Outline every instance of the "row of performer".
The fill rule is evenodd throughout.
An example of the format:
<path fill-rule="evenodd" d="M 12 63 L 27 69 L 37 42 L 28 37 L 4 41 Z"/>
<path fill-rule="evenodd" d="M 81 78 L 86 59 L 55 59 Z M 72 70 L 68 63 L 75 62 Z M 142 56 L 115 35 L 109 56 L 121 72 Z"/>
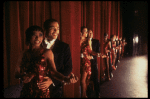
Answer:
<path fill-rule="evenodd" d="M 81 37 L 80 41 L 81 53 L 81 65 L 80 69 L 81 75 L 81 97 L 85 98 L 86 96 L 87 98 L 87 93 L 86 95 L 87 89 L 88 87 L 91 82 L 92 81 L 94 85 L 94 89 L 96 94 L 96 97 L 100 97 L 100 91 L 98 75 L 97 57 L 101 57 L 103 60 L 103 65 L 102 65 L 100 70 L 101 72 L 101 81 L 107 80 L 110 81 L 113 76 L 112 70 L 116 70 L 117 66 L 117 63 L 120 62 L 120 58 L 123 56 L 124 52 L 124 46 L 128 43 L 126 43 L 124 38 L 122 41 L 122 37 L 118 38 L 119 37 L 115 35 L 111 35 L 109 40 L 108 38 L 108 34 L 106 33 L 104 33 L 104 39 L 102 43 L 101 44 L 103 44 L 103 49 L 104 50 L 100 51 L 100 43 L 99 40 L 93 38 L 93 34 L 92 30 L 88 29 L 88 28 L 84 26 L 82 27 L 81 28 Z"/>
<path fill-rule="evenodd" d="M 117 41 L 117 36 L 115 39 L 115 35 L 111 36 L 110 40 L 107 39 L 108 35 L 106 32 L 105 37 L 103 44 L 104 44 L 104 52 L 100 54 L 100 45 L 99 40 L 93 39 L 93 34 L 92 30 L 87 30 L 89 29 L 85 27 L 81 27 L 81 32 L 80 36 L 81 36 L 80 42 L 81 54 L 81 58 L 80 74 L 80 78 L 73 73 L 72 72 L 72 61 L 70 49 L 69 44 L 66 43 L 61 41 L 57 38 L 60 30 L 58 21 L 54 19 L 49 19 L 44 22 L 44 29 L 36 25 L 32 26 L 31 26 L 25 31 L 26 39 L 26 45 L 30 47 L 29 48 L 24 50 L 20 55 L 17 62 L 15 72 L 15 78 L 20 79 L 20 80 L 23 85 L 20 94 L 20 98 L 63 98 L 63 85 L 75 83 L 80 79 L 81 93 L 81 97 L 83 98 L 87 98 L 87 93 L 86 95 L 87 88 L 90 82 L 93 81 L 96 94 L 96 97 L 100 97 L 98 73 L 97 62 L 97 57 L 102 57 L 104 60 L 106 65 L 103 67 L 106 67 L 105 72 L 102 74 L 106 74 L 108 78 L 109 81 L 111 78 L 110 73 L 111 75 L 111 68 L 115 70 L 116 68 L 116 61 L 120 60 L 120 58 L 123 54 L 123 49 L 125 44 L 120 37 Z M 111 65 L 107 64 L 110 63 Z"/>

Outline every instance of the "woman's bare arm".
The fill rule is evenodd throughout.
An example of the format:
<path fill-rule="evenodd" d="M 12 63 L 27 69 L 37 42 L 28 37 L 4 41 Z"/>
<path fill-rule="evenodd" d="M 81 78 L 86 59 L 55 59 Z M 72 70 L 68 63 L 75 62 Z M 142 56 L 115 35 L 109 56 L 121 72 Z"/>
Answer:
<path fill-rule="evenodd" d="M 54 61 L 54 56 L 51 50 L 48 50 L 44 53 L 45 59 L 47 62 L 47 66 L 48 66 L 50 70 L 51 76 L 60 81 L 64 82 L 64 84 L 67 83 L 76 83 L 78 81 L 78 77 L 75 76 L 70 78 L 67 77 L 57 71 L 56 68 Z M 52 83 L 52 82 L 51 78 L 47 76 L 47 77 L 44 78 L 48 80 L 40 83 L 38 83 L 38 85 L 39 89 L 46 90 Z"/>

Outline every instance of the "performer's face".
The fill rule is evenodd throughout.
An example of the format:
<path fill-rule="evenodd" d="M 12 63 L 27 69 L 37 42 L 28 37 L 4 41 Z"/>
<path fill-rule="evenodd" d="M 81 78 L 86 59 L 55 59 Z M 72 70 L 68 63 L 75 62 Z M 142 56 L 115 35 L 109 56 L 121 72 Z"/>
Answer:
<path fill-rule="evenodd" d="M 33 36 L 32 36 L 30 41 L 32 46 L 37 47 L 39 47 L 43 40 L 43 33 L 40 31 L 33 31 Z"/>
<path fill-rule="evenodd" d="M 59 26 L 58 22 L 54 22 L 50 23 L 49 29 L 45 32 L 47 32 L 46 35 L 47 33 L 47 38 L 48 40 L 57 39 L 57 38 L 59 34 Z"/>
<path fill-rule="evenodd" d="M 116 39 L 116 35 L 114 35 L 113 40 L 114 42 Z"/>
<path fill-rule="evenodd" d="M 111 41 L 115 41 L 115 34 L 111 39 Z"/>
<path fill-rule="evenodd" d="M 121 40 L 122 40 L 122 37 L 118 38 Z"/>
<path fill-rule="evenodd" d="M 88 28 L 84 28 L 82 31 L 82 37 L 87 37 L 88 32 L 87 29 Z"/>
<path fill-rule="evenodd" d="M 104 36 L 104 39 L 107 40 L 108 36 Z"/>
<path fill-rule="evenodd" d="M 118 36 L 116 36 L 116 40 L 118 40 Z"/>
<path fill-rule="evenodd" d="M 92 30 L 89 30 L 88 35 L 89 38 L 93 38 L 93 34 Z"/>

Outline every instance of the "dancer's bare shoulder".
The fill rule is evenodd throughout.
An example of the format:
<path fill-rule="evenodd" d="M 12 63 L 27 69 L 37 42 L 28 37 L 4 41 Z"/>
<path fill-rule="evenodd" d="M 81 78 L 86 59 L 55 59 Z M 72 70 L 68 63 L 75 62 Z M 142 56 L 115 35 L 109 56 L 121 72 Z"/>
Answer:
<path fill-rule="evenodd" d="M 52 50 L 48 49 L 44 52 L 45 59 L 46 58 L 50 58 L 50 59 L 54 57 Z"/>

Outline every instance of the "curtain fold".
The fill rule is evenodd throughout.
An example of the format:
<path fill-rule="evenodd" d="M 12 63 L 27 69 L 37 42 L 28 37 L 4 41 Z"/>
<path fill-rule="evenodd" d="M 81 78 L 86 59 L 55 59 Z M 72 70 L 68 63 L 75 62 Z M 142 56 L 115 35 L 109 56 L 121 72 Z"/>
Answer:
<path fill-rule="evenodd" d="M 76 57 L 80 57 L 80 47 L 78 47 L 80 43 L 80 35 L 81 19 L 81 2 L 78 1 L 78 3 L 76 0 L 75 4 L 72 0 L 71 5 L 71 32 L 70 30 L 71 34 L 71 44 L 70 44 L 72 56 L 73 68 L 73 73 L 79 77 L 80 79 L 80 62 L 79 58 Z M 80 80 L 75 84 L 74 85 L 74 90 L 73 94 L 74 92 L 74 97 L 78 97 L 76 98 L 80 97 L 80 93 L 79 90 L 80 90 L 79 88 L 80 84 Z M 69 91 L 68 89 L 67 96 L 69 92 Z"/>
<path fill-rule="evenodd" d="M 62 33 L 61 38 L 62 40 L 70 45 L 71 54 L 72 58 L 73 69 L 72 72 L 79 77 L 80 77 L 80 60 L 77 59 L 80 57 L 80 49 L 79 45 L 80 37 L 81 18 L 81 5 L 80 3 L 82 2 L 73 2 L 71 1 L 67 2 L 63 1 L 62 3 L 61 1 L 61 25 L 60 23 L 61 29 L 61 35 Z M 80 80 L 78 83 L 74 84 L 72 84 L 64 86 L 64 97 L 79 97 L 79 88 Z M 76 94 L 76 96 L 73 95 Z M 73 90 L 75 91 L 70 91 Z"/>
<path fill-rule="evenodd" d="M 86 26 L 86 7 L 87 9 L 86 5 L 86 1 L 81 1 L 81 21 L 82 19 L 81 24 L 82 26 Z"/>
<path fill-rule="evenodd" d="M 10 70 L 10 85 L 13 85 L 17 83 L 18 81 L 19 80 L 15 80 L 15 78 L 14 74 L 15 68 L 14 68 L 16 64 L 16 61 L 13 59 L 17 59 L 20 53 L 19 45 L 20 46 L 18 43 L 21 41 L 19 41 L 20 39 L 19 35 L 20 33 L 18 25 L 19 26 L 18 18 L 19 20 L 19 2 L 10 2 L 10 16 L 12 17 L 9 17 L 10 21 L 10 28 L 9 26 L 10 30 L 9 32 L 10 34 L 10 40 L 9 38 L 10 42 L 9 40 L 10 44 L 10 50 L 9 48 L 10 54 L 9 53 L 10 57 L 10 68 L 9 66 Z"/>
<path fill-rule="evenodd" d="M 7 69 L 8 65 L 7 67 L 8 63 L 7 65 L 7 53 L 6 40 L 6 33 L 5 35 L 6 31 L 5 24 L 6 24 L 5 17 L 5 13 L 6 9 L 5 6 L 7 5 L 3 4 L 3 35 L 4 33 L 3 38 L 4 38 L 3 41 L 3 53 L 4 51 L 3 56 L 3 67 L 4 65 L 3 70 L 5 72 L 3 72 L 5 76 L 3 77 L 4 81 L 5 82 L 3 82 L 5 86 L 3 87 L 8 86 L 8 79 L 7 72 L 8 74 Z"/>
<path fill-rule="evenodd" d="M 122 18 L 120 8 L 120 2 L 118 1 L 6 1 L 8 2 L 4 2 L 3 7 L 3 42 L 3 48 L 4 54 L 3 58 L 4 81 L 4 88 L 17 84 L 19 84 L 19 80 L 14 79 L 14 74 L 15 68 L 17 61 L 20 52 L 28 48 L 25 43 L 25 32 L 28 27 L 33 25 L 37 25 L 42 27 L 43 29 L 43 25 L 44 21 L 50 18 L 54 18 L 54 19 L 58 20 L 60 27 L 60 33 L 58 37 L 58 39 L 62 40 L 64 42 L 68 43 L 70 47 L 72 59 L 73 70 L 72 72 L 80 78 L 80 44 L 79 46 L 80 38 L 80 32 L 81 26 L 85 26 L 92 30 L 94 34 L 93 35 L 94 38 L 99 40 L 100 42 L 100 47 L 101 53 L 103 50 L 103 44 L 104 33 L 107 32 L 109 36 L 108 35 L 109 38 L 111 34 L 118 34 L 118 36 L 122 36 Z M 80 96 L 80 90 L 79 88 L 80 84 L 80 80 L 75 84 L 67 85 L 63 87 L 64 93 L 64 97 L 74 97 L 79 98 Z M 98 57 L 98 73 L 99 71 L 98 77 L 101 78 L 102 63 L 103 63 L 102 59 Z"/>
<path fill-rule="evenodd" d="M 120 23 L 120 2 L 118 0 L 118 37 L 122 36 L 120 33 L 120 26 L 121 28 Z"/>
<path fill-rule="evenodd" d="M 94 38 L 99 40 L 100 41 L 100 39 L 101 35 L 100 37 L 101 31 L 101 27 L 100 29 L 101 23 L 100 25 L 101 21 L 101 14 L 100 16 L 101 12 L 101 8 L 100 10 L 101 6 L 100 4 L 101 2 L 100 1 L 96 1 L 95 4 L 95 27 Z M 98 76 L 100 79 L 100 58 L 97 58 L 98 68 Z M 101 47 L 101 43 L 100 42 L 100 47 Z"/>
<path fill-rule="evenodd" d="M 111 6 L 112 2 L 110 1 L 108 1 L 108 38 L 110 38 L 111 30 L 112 29 L 111 26 L 111 17 L 112 19 L 111 12 Z"/>

